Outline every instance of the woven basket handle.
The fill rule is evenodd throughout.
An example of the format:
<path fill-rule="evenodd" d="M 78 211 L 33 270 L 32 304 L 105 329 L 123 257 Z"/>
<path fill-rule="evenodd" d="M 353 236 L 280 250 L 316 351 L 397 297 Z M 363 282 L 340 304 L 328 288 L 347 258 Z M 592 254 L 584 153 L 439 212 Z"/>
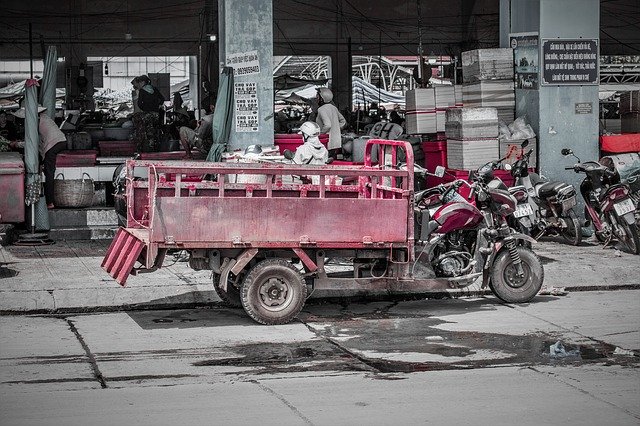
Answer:
<path fill-rule="evenodd" d="M 60 173 L 56 174 L 56 175 L 54 179 L 58 179 L 59 176 L 62 176 L 62 180 L 66 179 L 65 178 L 63 173 Z"/>
<path fill-rule="evenodd" d="M 85 174 L 89 180 L 92 180 L 91 176 L 88 173 L 84 172 L 83 171 L 82 178 L 83 182 L 85 179 Z"/>

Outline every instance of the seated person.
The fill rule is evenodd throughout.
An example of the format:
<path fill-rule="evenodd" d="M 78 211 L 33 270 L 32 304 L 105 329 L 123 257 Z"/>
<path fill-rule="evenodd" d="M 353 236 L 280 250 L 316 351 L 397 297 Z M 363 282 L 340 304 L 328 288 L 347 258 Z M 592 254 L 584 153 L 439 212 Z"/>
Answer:
<path fill-rule="evenodd" d="M 302 124 L 298 133 L 303 135 L 304 144 L 297 148 L 293 159 L 294 163 L 308 165 L 322 165 L 327 163 L 328 159 L 328 151 L 324 145 L 319 141 L 320 127 L 316 122 L 307 121 Z"/>
<path fill-rule="evenodd" d="M 209 113 L 200 120 L 195 130 L 185 126 L 179 128 L 180 142 L 185 150 L 187 158 L 191 158 L 191 151 L 194 147 L 207 155 L 213 143 L 212 127 L 213 114 Z"/>

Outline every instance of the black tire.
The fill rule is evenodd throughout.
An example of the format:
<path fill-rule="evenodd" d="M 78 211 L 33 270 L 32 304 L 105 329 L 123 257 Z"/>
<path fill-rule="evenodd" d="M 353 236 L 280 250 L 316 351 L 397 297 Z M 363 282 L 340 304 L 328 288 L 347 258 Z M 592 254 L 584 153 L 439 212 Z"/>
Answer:
<path fill-rule="evenodd" d="M 628 224 L 624 218 L 618 218 L 618 226 L 624 230 L 625 234 L 625 238 L 620 238 L 620 236 L 616 235 L 619 241 L 627 250 L 629 252 L 636 255 L 640 254 L 640 239 L 638 233 L 638 227 L 634 224 Z"/>
<path fill-rule="evenodd" d="M 582 230 L 580 222 L 575 213 L 573 209 L 569 209 L 565 218 L 563 219 L 567 222 L 567 227 L 562 229 L 561 232 L 562 237 L 568 242 L 573 245 L 576 246 L 580 245 L 582 241 Z"/>
<path fill-rule="evenodd" d="M 227 285 L 227 291 L 223 290 L 220 286 L 220 275 L 213 273 L 213 283 L 215 292 L 225 305 L 236 308 L 240 308 L 243 306 L 241 300 L 240 295 L 240 291 L 233 283 L 231 279 L 228 280 Z"/>
<path fill-rule="evenodd" d="M 494 294 L 500 299 L 508 303 L 521 303 L 529 301 L 538 293 L 542 285 L 544 277 L 544 270 L 540 259 L 534 252 L 527 248 L 519 245 L 517 248 L 521 260 L 524 271 L 524 278 L 517 277 L 515 267 L 511 259 L 509 251 L 506 247 L 501 250 L 496 257 L 493 263 L 491 273 L 491 288 Z"/>
<path fill-rule="evenodd" d="M 296 317 L 304 305 L 307 295 L 307 287 L 303 277 L 297 269 L 290 263 L 282 259 L 266 259 L 255 265 L 249 272 L 241 285 L 241 299 L 243 307 L 249 316 L 259 323 L 269 325 L 286 324 Z"/>

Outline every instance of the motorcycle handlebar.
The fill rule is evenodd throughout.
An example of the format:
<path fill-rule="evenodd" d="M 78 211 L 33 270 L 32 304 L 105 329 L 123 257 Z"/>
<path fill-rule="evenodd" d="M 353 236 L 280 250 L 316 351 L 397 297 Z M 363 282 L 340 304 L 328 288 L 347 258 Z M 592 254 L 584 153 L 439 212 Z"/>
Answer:
<path fill-rule="evenodd" d="M 574 167 L 566 167 L 563 169 L 568 170 L 574 170 Z"/>

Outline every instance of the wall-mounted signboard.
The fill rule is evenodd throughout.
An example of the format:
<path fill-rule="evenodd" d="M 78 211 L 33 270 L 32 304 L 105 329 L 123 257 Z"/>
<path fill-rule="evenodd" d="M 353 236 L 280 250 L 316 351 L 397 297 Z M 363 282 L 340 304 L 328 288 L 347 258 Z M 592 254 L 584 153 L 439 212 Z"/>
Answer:
<path fill-rule="evenodd" d="M 599 85 L 598 70 L 599 70 L 598 63 L 599 59 L 598 48 L 598 41 L 591 39 L 547 39 L 542 41 L 542 85 Z"/>
<path fill-rule="evenodd" d="M 539 72 L 539 40 L 537 31 L 528 33 L 516 33 L 510 34 L 510 45 L 514 53 L 514 65 L 515 87 L 519 89 L 537 90 L 539 84 L 538 80 Z"/>

